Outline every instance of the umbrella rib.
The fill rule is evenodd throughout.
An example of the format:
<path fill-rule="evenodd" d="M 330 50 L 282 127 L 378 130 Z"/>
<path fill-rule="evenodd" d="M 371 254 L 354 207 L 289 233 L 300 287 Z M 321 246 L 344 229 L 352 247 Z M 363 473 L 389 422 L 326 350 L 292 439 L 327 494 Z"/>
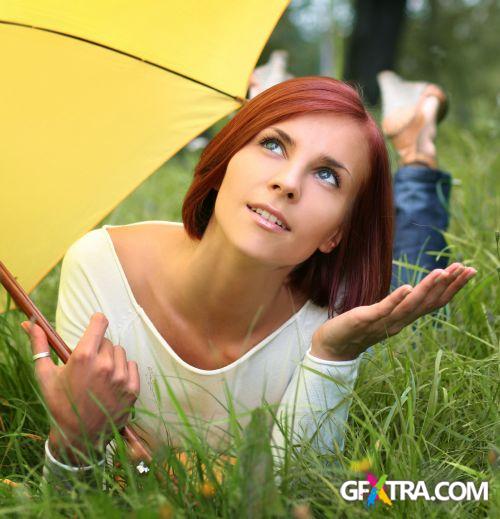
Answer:
<path fill-rule="evenodd" d="M 70 38 L 94 45 L 120 54 L 142 62 L 160 69 L 183 78 L 210 89 L 231 98 L 241 104 L 245 104 L 246 99 L 228 93 L 222 90 L 184 74 L 168 68 L 159 64 L 140 57 L 104 44 L 99 43 L 82 37 L 47 28 L 35 26 L 18 22 L 0 20 L 0 24 L 9 25 L 38 30 Z"/>

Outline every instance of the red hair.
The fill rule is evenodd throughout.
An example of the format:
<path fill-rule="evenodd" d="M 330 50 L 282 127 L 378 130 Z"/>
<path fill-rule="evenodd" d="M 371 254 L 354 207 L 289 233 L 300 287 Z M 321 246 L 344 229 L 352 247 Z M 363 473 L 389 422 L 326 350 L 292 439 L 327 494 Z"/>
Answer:
<path fill-rule="evenodd" d="M 328 112 L 349 117 L 363 126 L 369 150 L 369 174 L 359 189 L 350 214 L 344 223 L 342 240 L 332 252 L 325 254 L 318 250 L 309 258 L 294 268 L 290 275 L 290 282 L 293 287 L 307 294 L 314 303 L 320 306 L 329 306 L 329 315 L 344 312 L 358 306 L 373 304 L 385 296 L 389 290 L 392 262 L 393 218 L 392 182 L 387 151 L 384 140 L 374 120 L 365 108 L 357 91 L 349 85 L 331 78 L 315 76 L 290 79 L 267 90 L 245 104 L 229 123 L 217 134 L 204 150 L 195 169 L 193 181 L 184 199 L 182 210 L 183 223 L 189 236 L 194 239 L 201 239 L 212 215 L 217 194 L 216 188 L 222 183 L 229 160 L 263 129 L 285 119 L 313 112 Z"/>

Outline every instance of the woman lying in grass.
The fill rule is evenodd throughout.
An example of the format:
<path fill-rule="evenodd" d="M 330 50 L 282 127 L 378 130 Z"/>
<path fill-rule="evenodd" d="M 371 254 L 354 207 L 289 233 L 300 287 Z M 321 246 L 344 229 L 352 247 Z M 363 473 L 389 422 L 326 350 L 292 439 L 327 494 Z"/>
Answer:
<path fill-rule="evenodd" d="M 186 430 L 177 410 L 182 409 L 198 432 L 219 450 L 230 442 L 228 409 L 230 405 L 245 425 L 249 411 L 265 402 L 274 405 L 279 417 L 286 410 L 295 410 L 294 434 L 305 440 L 315 435 L 315 444 L 322 453 L 343 445 L 343 426 L 348 414 L 349 392 L 355 382 L 360 355 L 369 347 L 394 334 L 420 317 L 448 303 L 476 272 L 455 262 L 445 269 L 434 269 L 414 287 L 406 283 L 390 293 L 394 209 L 388 157 L 383 138 L 353 87 L 329 78 L 312 77 L 289 80 L 270 89 L 248 102 L 208 145 L 202 155 L 183 205 L 183 224 L 160 221 L 99 228 L 83 236 L 68 250 L 63 263 L 56 320 L 57 330 L 74 352 L 66 366 L 55 366 L 48 357 L 35 361 L 41 388 L 54 421 L 46 446 L 48 468 L 54 472 L 85 471 L 89 450 L 109 442 L 112 420 L 118 427 L 126 423 L 132 405 L 149 413 L 139 412 L 135 423 L 152 450 L 167 442 L 181 446 Z M 443 103 L 439 91 L 413 87 L 413 112 L 401 111 L 391 118 L 390 132 L 399 139 L 403 164 L 427 180 L 434 164 L 433 131 Z M 48 351 L 47 339 L 36 324 L 30 330 L 34 354 Z M 284 444 L 283 429 L 275 425 L 271 435 L 278 457 Z M 317 430 L 328 409 L 328 419 Z"/>

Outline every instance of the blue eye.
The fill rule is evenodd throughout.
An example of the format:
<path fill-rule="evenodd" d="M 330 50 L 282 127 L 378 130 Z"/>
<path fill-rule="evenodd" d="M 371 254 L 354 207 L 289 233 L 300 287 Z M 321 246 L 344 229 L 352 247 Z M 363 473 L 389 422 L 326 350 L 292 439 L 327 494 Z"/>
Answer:
<path fill-rule="evenodd" d="M 316 173 L 319 179 L 329 184 L 338 187 L 340 186 L 340 182 L 338 174 L 333 170 L 329 168 L 320 168 Z"/>
<path fill-rule="evenodd" d="M 281 151 L 280 155 L 284 155 L 283 150 L 283 148 L 279 140 L 274 138 L 266 138 L 259 142 L 264 148 L 269 150 L 273 152 L 280 151 Z"/>

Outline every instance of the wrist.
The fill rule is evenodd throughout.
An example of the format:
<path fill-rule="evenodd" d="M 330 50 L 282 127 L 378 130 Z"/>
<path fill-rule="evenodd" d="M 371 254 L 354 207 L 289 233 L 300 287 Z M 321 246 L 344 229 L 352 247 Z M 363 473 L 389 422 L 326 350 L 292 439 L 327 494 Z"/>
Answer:
<path fill-rule="evenodd" d="M 45 451 L 46 459 L 44 467 L 44 476 L 46 479 L 49 473 L 45 471 L 55 472 L 60 474 L 57 476 L 57 480 L 59 480 L 61 473 L 61 468 L 64 472 L 68 471 L 76 473 L 92 471 L 97 467 L 101 467 L 104 466 L 105 460 L 104 458 L 95 463 L 88 465 L 82 465 L 80 464 L 76 465 L 72 464 L 68 465 L 55 458 L 49 447 L 49 440 L 47 439 L 45 443 Z"/>
<path fill-rule="evenodd" d="M 69 463 L 76 466 L 88 465 L 88 461 L 92 454 L 96 450 L 97 444 L 93 444 L 89 441 L 87 442 L 80 440 L 72 439 L 65 437 L 57 430 L 51 429 L 47 441 L 47 446 L 54 458 L 61 463 Z"/>
<path fill-rule="evenodd" d="M 326 348 L 320 343 L 316 343 L 313 341 L 311 345 L 310 353 L 313 356 L 323 360 L 340 362 L 349 361 L 355 360 L 358 356 L 358 354 L 348 350 L 344 348 L 344 351 L 340 352 L 330 347 Z"/>

